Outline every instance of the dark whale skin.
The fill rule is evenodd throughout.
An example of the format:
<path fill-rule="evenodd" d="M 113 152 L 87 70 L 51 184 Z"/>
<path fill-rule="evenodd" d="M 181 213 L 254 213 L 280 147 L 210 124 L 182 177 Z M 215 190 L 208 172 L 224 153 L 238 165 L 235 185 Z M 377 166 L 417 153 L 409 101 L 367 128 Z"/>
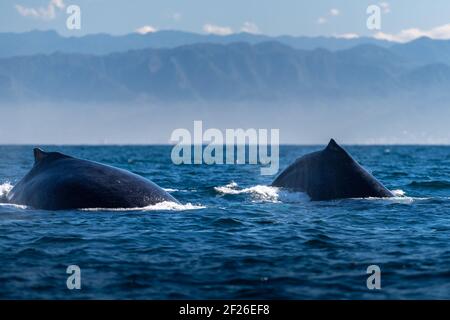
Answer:
<path fill-rule="evenodd" d="M 176 199 L 151 181 L 125 170 L 91 161 L 79 159 L 56 152 L 46 153 L 39 149 L 34 149 L 35 163 L 33 167 L 25 177 L 14 186 L 7 196 L 8 203 L 30 206 L 36 209 L 53 210 L 62 210 L 92 208 L 139 208 L 165 201 L 179 203 Z"/>
<path fill-rule="evenodd" d="M 324 150 L 308 154 L 298 159 L 281 173 L 273 182 L 271 186 L 287 188 L 294 191 L 305 192 L 308 194 L 312 201 L 317 201 L 350 198 L 364 198 L 373 197 L 380 198 L 393 197 L 393 194 L 359 164 L 341 147 L 332 139 Z"/>

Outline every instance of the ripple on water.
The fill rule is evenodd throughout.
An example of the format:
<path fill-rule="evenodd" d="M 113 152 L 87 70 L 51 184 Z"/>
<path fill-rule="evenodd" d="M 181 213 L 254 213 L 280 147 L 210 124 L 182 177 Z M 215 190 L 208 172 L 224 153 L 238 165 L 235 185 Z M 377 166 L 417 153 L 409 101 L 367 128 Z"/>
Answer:
<path fill-rule="evenodd" d="M 212 225 L 222 227 L 235 227 L 244 226 L 244 223 L 237 219 L 228 217 L 222 217 L 215 219 L 212 223 Z"/>
<path fill-rule="evenodd" d="M 435 180 L 431 181 L 412 181 L 409 185 L 410 187 L 420 189 L 435 189 L 440 190 L 444 189 L 445 190 L 450 189 L 450 181 L 442 180 Z"/>

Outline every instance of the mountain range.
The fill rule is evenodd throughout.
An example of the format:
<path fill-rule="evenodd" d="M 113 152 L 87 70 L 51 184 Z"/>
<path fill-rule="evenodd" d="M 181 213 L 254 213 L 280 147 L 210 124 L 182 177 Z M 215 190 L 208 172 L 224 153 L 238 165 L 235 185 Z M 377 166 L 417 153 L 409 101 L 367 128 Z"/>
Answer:
<path fill-rule="evenodd" d="M 301 49 L 276 41 L 257 42 L 254 37 L 252 42 L 233 42 L 226 44 L 201 42 L 166 48 L 125 49 L 121 42 L 122 52 L 99 54 L 100 49 L 108 51 L 97 43 L 95 54 L 62 52 L 32 54 L 0 58 L 0 100 L 7 101 L 25 100 L 60 101 L 125 101 L 145 100 L 168 101 L 195 101 L 298 100 L 384 97 L 404 95 L 413 97 L 431 93 L 447 95 L 447 89 L 450 84 L 450 42 L 422 38 L 409 43 L 387 46 L 370 43 L 360 44 L 346 49 L 332 50 L 323 48 Z M 171 38 L 163 35 L 175 35 L 169 32 L 157 36 L 165 40 L 158 43 L 169 43 Z M 43 46 L 37 39 L 22 47 Z M 66 38 L 67 44 L 82 39 Z M 13 50 L 2 43 L 2 51 Z M 39 32 L 40 36 L 56 35 Z M 17 36 L 30 37 L 32 33 Z M 109 41 L 115 37 L 105 36 Z M 118 49 L 120 44 L 112 42 Z M 87 35 L 83 41 L 89 41 Z"/>
<path fill-rule="evenodd" d="M 307 37 L 281 36 L 273 37 L 260 34 L 240 33 L 228 35 L 199 34 L 187 32 L 166 30 L 144 34 L 135 33 L 117 36 L 106 34 L 92 34 L 79 37 L 64 37 L 53 31 L 36 31 L 21 33 L 0 33 L 0 57 L 11 57 L 21 55 L 50 54 L 55 52 L 70 53 L 79 53 L 101 55 L 116 52 L 149 48 L 172 48 L 184 45 L 200 43 L 227 44 L 238 42 L 243 42 L 254 44 L 271 41 L 276 41 L 297 49 L 310 50 L 318 48 L 324 48 L 332 51 L 346 49 L 362 44 L 374 44 L 384 47 L 392 46 L 390 42 L 367 37 L 349 39 L 333 37 Z"/>

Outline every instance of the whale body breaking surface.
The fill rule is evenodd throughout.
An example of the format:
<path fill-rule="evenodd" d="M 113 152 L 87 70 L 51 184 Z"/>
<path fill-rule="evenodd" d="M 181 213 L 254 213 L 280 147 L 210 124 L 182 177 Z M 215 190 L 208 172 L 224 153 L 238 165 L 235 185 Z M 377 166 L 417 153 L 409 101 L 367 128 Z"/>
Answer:
<path fill-rule="evenodd" d="M 286 188 L 295 191 L 306 192 L 313 201 L 340 199 L 349 198 L 383 198 L 394 197 L 394 194 L 390 191 L 351 157 L 351 155 L 340 146 L 332 139 L 325 149 L 305 155 L 301 157 L 288 167 L 273 181 L 272 186 Z"/>
<path fill-rule="evenodd" d="M 6 201 L 11 204 L 28 206 L 36 209 L 53 210 L 88 209 L 100 208 L 109 209 L 119 209 L 142 208 L 164 202 L 180 203 L 166 191 L 147 179 L 128 171 L 88 160 L 79 159 L 57 152 L 45 152 L 35 147 L 34 152 L 35 161 L 32 168 L 6 195 Z M 311 200 L 315 201 L 351 198 L 367 198 L 371 197 L 382 198 L 394 197 L 394 194 L 353 159 L 348 153 L 332 139 L 325 149 L 302 156 L 289 166 L 273 181 L 272 186 L 307 193 Z"/>
<path fill-rule="evenodd" d="M 125 170 L 87 160 L 78 159 L 58 152 L 45 152 L 35 147 L 34 152 L 35 161 L 34 165 L 27 175 L 12 188 L 7 195 L 7 201 L 12 204 L 29 206 L 36 209 L 53 210 L 61 210 L 95 208 L 139 208 L 163 202 L 172 202 L 179 203 L 175 198 L 150 180 Z"/>

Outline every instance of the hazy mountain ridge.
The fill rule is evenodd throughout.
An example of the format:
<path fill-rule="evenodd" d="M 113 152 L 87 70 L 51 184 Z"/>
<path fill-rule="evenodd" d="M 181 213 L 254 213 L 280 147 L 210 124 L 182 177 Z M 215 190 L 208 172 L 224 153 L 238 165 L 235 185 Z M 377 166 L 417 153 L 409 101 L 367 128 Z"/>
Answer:
<path fill-rule="evenodd" d="M 297 49 L 310 50 L 320 48 L 331 50 L 340 50 L 350 48 L 360 44 L 374 44 L 384 47 L 392 46 L 391 42 L 369 38 L 360 38 L 350 39 L 330 37 L 312 37 L 278 36 L 274 37 L 258 34 L 240 33 L 223 36 L 217 35 L 199 34 L 187 32 L 166 30 L 143 35 L 135 33 L 118 36 L 106 34 L 95 34 L 78 37 L 64 37 L 53 31 L 34 31 L 22 33 L 0 33 L 0 57 L 10 57 L 22 55 L 49 54 L 57 52 L 93 54 L 100 55 L 116 52 L 122 52 L 147 48 L 169 48 L 198 43 L 230 44 L 236 42 L 245 42 L 254 44 L 271 41 L 276 41 Z"/>
<path fill-rule="evenodd" d="M 414 61 L 411 51 L 406 56 L 400 44 L 390 49 L 368 44 L 338 51 L 331 51 L 324 49 L 300 50 L 274 41 L 255 44 L 244 43 L 220 44 L 202 43 L 163 49 L 141 49 L 103 55 L 56 53 L 45 55 L 22 56 L 0 59 L 0 92 L 2 100 L 32 99 L 82 101 L 104 101 L 150 99 L 162 101 L 205 100 L 266 100 L 325 99 L 329 98 L 387 96 L 415 92 L 432 89 L 443 89 L 450 84 L 450 68 L 439 59 L 429 59 L 430 64 L 422 65 L 423 61 Z M 445 57 L 449 52 L 443 51 L 441 56 Z M 412 47 L 410 43 L 402 46 Z M 424 40 L 417 40 L 419 45 Z"/>
<path fill-rule="evenodd" d="M 298 52 L 288 47 L 271 45 L 253 46 L 246 44 L 221 45 L 205 44 L 198 44 L 169 49 L 150 49 L 113 54 L 101 57 L 85 55 L 63 54 L 42 55 L 1 59 L 0 64 L 0 72 L 4 83 L 10 83 L 11 97 L 16 93 L 35 98 L 67 98 L 71 100 L 81 96 L 88 100 L 94 99 L 128 99 L 134 96 L 144 95 L 164 99 L 220 98 L 232 92 L 235 98 L 248 98 L 262 94 L 268 89 L 274 94 L 276 90 L 287 91 L 291 83 L 300 84 L 305 88 L 315 82 L 308 74 L 308 66 L 303 67 L 299 64 L 304 59 L 322 59 L 317 55 L 310 57 L 304 52 Z M 329 60 L 334 57 L 330 54 L 323 59 Z"/>

